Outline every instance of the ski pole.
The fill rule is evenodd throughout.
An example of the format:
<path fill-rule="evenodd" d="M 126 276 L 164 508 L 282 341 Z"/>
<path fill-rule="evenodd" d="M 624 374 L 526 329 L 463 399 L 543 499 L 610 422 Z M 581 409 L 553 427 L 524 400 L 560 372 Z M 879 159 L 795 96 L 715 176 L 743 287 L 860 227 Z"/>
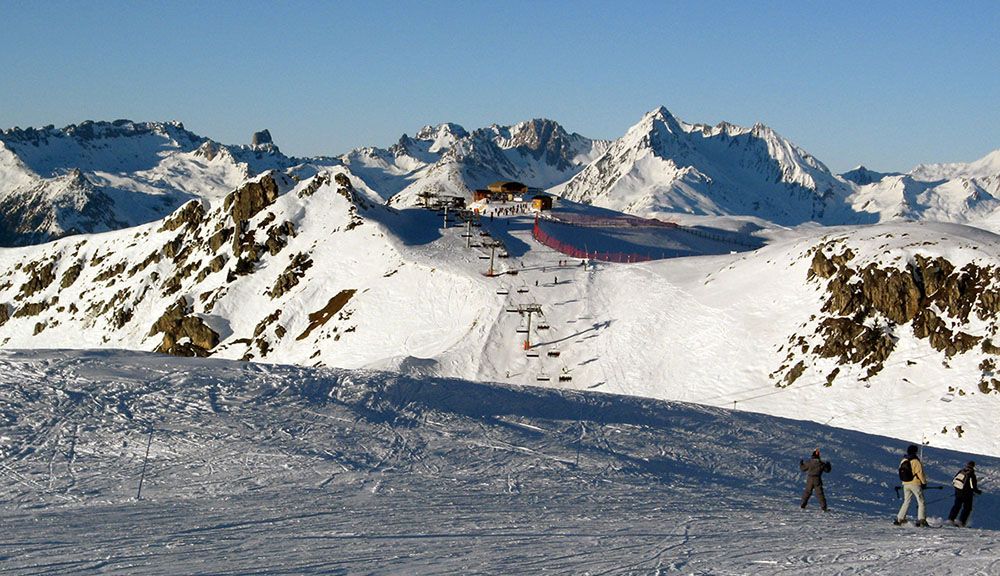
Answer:
<path fill-rule="evenodd" d="M 147 466 L 149 452 L 151 444 L 153 434 L 153 430 L 152 426 L 149 430 L 149 433 L 141 474 L 137 492 L 136 500 L 141 500 L 141 491 Z"/>

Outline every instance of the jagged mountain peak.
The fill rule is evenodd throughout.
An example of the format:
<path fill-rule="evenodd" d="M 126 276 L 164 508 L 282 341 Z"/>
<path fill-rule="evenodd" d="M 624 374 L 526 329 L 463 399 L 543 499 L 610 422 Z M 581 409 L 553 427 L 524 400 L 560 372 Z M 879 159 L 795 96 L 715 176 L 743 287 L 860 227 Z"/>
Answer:
<path fill-rule="evenodd" d="M 271 131 L 265 128 L 259 132 L 254 132 L 250 139 L 250 147 L 257 148 L 267 146 L 274 146 L 274 140 L 271 139 Z"/>
<path fill-rule="evenodd" d="M 901 175 L 897 172 L 879 172 L 868 169 L 865 165 L 860 165 L 849 171 L 840 174 L 840 177 L 857 185 L 862 186 L 874 183 L 881 181 L 887 177 Z"/>

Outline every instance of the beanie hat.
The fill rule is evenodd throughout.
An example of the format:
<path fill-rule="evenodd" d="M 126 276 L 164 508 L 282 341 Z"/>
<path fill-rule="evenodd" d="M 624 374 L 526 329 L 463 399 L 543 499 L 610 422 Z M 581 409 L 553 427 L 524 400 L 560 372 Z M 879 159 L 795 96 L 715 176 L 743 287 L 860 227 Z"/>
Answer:
<path fill-rule="evenodd" d="M 911 456 L 916 456 L 919 450 L 918 446 L 914 444 L 912 444 L 908 446 L 907 451 L 907 455 L 913 457 Z"/>
<path fill-rule="evenodd" d="M 975 466 L 975 462 L 973 461 L 969 461 L 966 466 L 969 468 L 974 468 Z"/>
<path fill-rule="evenodd" d="M 820 456 L 820 452 L 819 448 L 815 448 L 812 454 L 812 455 L 814 458 L 818 458 Z"/>

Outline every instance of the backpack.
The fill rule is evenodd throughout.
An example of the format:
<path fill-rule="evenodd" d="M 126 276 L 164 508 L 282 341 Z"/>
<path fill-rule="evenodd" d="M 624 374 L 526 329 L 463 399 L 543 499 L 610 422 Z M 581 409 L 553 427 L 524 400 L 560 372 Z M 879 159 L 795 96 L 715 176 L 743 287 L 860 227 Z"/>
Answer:
<path fill-rule="evenodd" d="M 914 475 L 912 470 L 911 461 L 909 458 L 903 460 L 900 464 L 898 472 L 899 473 L 899 477 L 902 482 L 909 482 L 914 479 Z"/>
<path fill-rule="evenodd" d="M 953 480 L 953 485 L 956 489 L 961 490 L 965 489 L 966 482 L 968 481 L 968 473 L 965 469 L 961 469 L 956 475 Z"/>

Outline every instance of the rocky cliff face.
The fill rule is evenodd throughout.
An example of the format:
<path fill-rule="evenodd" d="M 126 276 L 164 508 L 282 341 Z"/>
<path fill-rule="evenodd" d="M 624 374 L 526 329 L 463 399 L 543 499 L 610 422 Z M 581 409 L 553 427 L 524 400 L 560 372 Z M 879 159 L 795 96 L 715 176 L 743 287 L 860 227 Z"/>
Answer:
<path fill-rule="evenodd" d="M 783 350 L 786 354 L 783 365 L 771 375 L 780 387 L 792 385 L 804 372 L 817 364 L 817 359 L 833 359 L 836 365 L 825 376 L 826 385 L 833 385 L 844 366 L 857 366 L 864 370 L 863 381 L 882 372 L 903 337 L 913 338 L 942 354 L 945 362 L 956 356 L 974 355 L 981 370 L 980 392 L 1000 391 L 1000 381 L 996 377 L 998 317 L 1000 310 L 1000 267 L 988 261 L 967 261 L 957 264 L 933 251 L 933 241 L 902 253 L 885 249 L 882 258 L 859 257 L 859 250 L 842 237 L 821 242 L 810 251 L 811 261 L 806 280 L 822 287 L 823 303 L 820 314 L 811 318 L 798 333 L 792 334 Z"/>

